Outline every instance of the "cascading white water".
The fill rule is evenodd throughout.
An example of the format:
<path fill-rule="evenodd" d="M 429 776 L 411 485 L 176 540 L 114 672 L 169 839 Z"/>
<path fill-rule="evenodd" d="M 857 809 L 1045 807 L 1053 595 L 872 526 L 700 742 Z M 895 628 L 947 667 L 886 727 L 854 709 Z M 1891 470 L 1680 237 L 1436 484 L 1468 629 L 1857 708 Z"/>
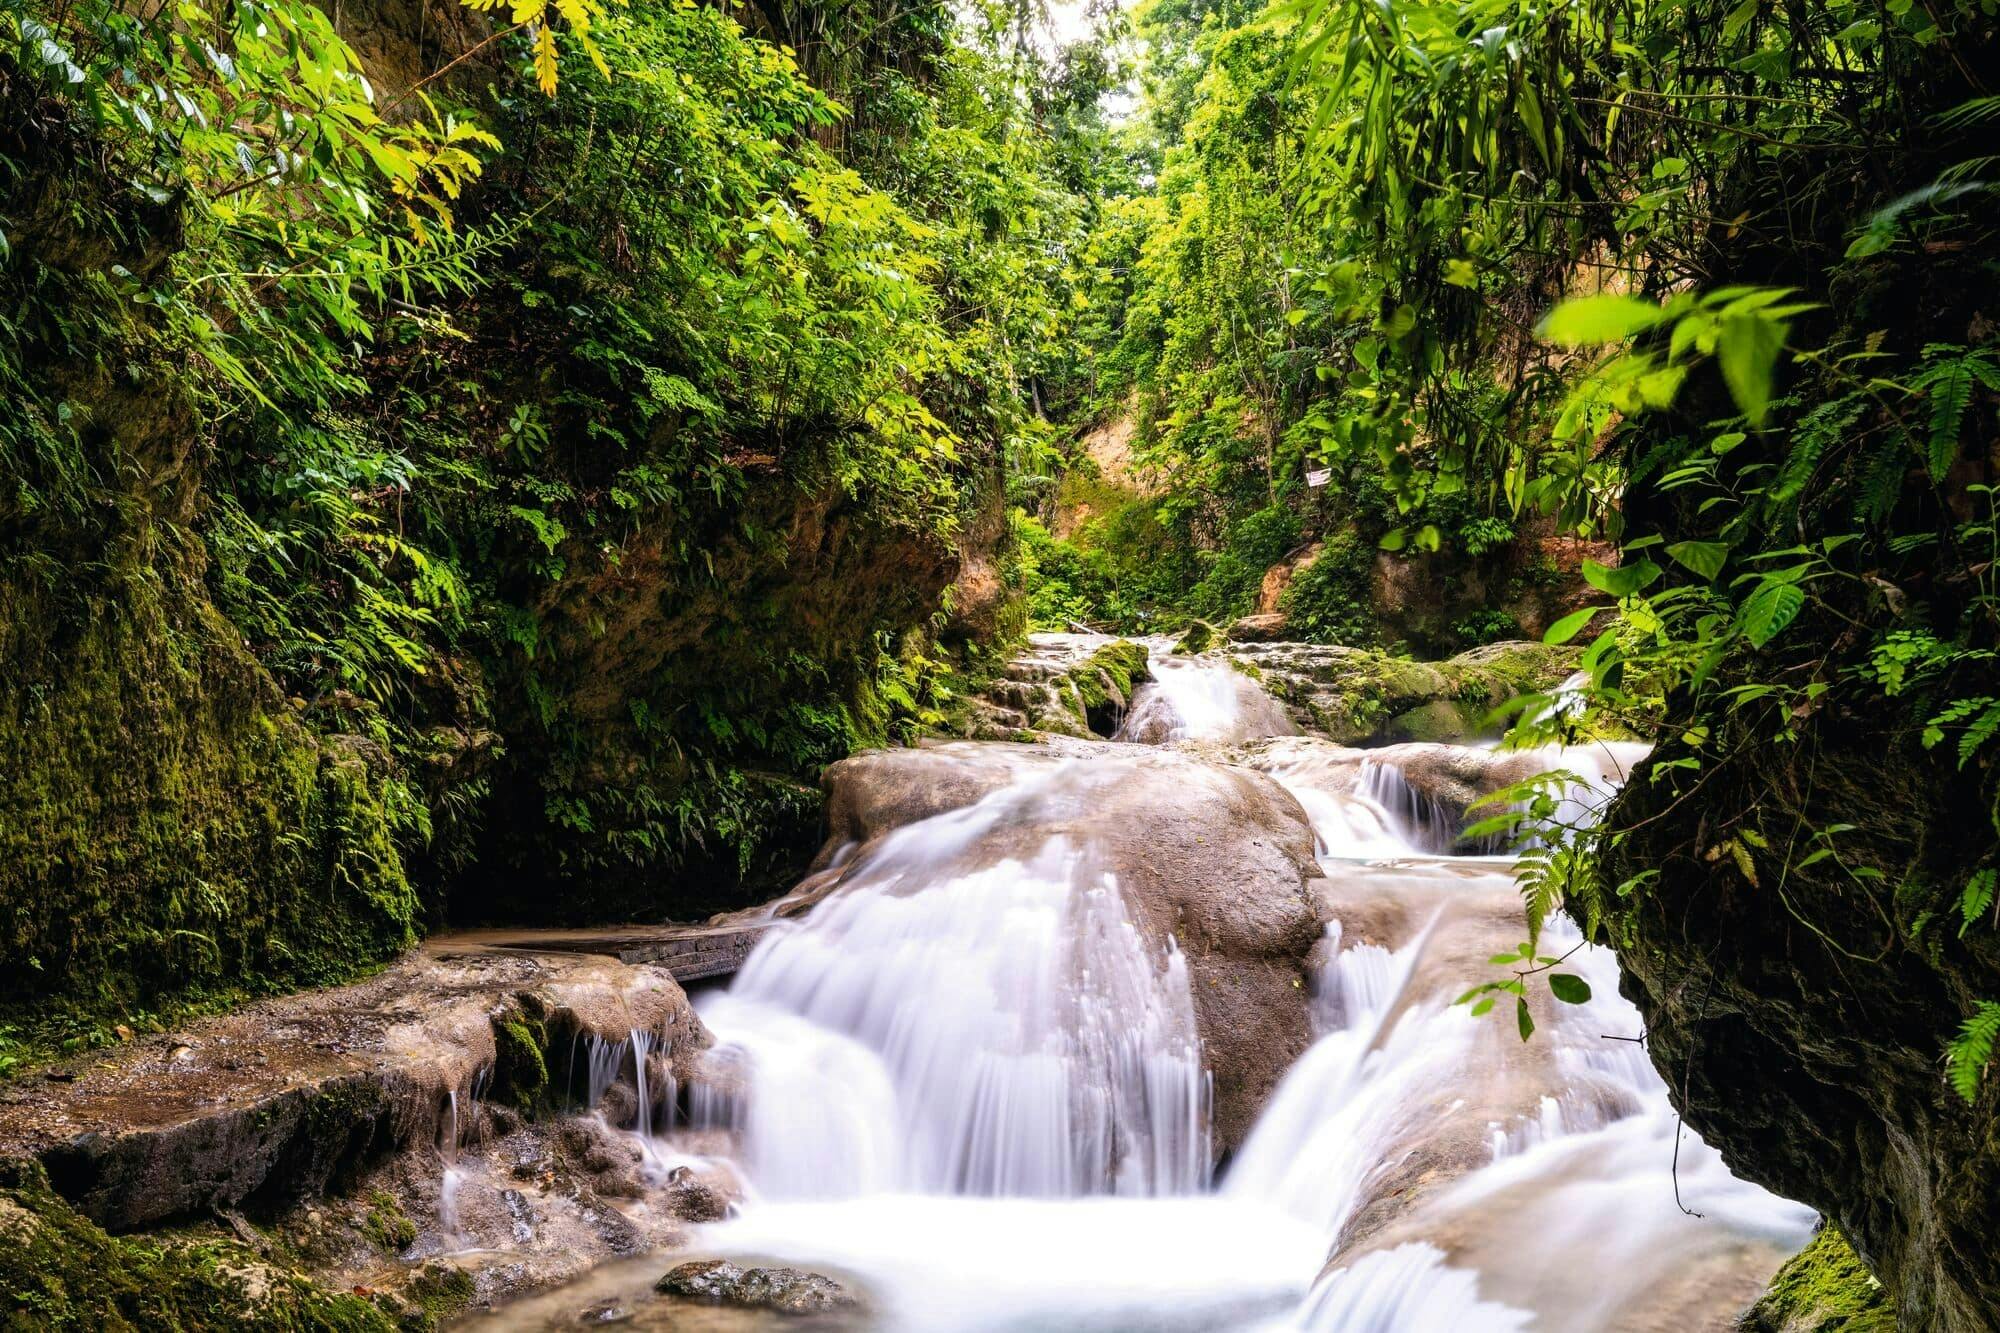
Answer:
<path fill-rule="evenodd" d="M 1401 770 L 1392 764 L 1364 760 L 1359 766 L 1352 800 L 1366 809 L 1383 812 L 1390 834 L 1406 850 L 1442 855 L 1450 853 L 1457 843 L 1460 815 L 1437 797 L 1418 792 L 1409 782 Z"/>
<path fill-rule="evenodd" d="M 1341 1333 L 1417 1333 L 1424 1330 L 1455 1333 L 1520 1333 L 1532 1326 L 1533 1314 L 1480 1298 L 1476 1274 L 1448 1266 L 1445 1254 L 1432 1245 L 1417 1242 L 1367 1254 L 1318 1284 L 1297 1317 L 1296 1326 L 1307 1331 L 1337 1330 Z"/>
<path fill-rule="evenodd" d="M 718 1043 L 688 1101 L 694 1122 L 731 1131 L 748 1195 L 738 1215 L 704 1230 L 709 1251 L 818 1266 L 861 1282 L 873 1303 L 870 1324 L 897 1329 L 1252 1329 L 1304 1333 L 1607 1328 L 1678 1265 L 1697 1273 L 1746 1247 L 1802 1240 L 1809 1214 L 1739 1182 L 1691 1135 L 1680 1143 L 1678 1187 L 1701 1220 L 1674 1208 L 1674 1122 L 1658 1077 L 1635 1042 L 1639 1018 L 1615 993 L 1615 960 L 1552 923 L 1543 945 L 1593 985 L 1591 1003 L 1544 1014 L 1535 1044 L 1451 1001 L 1519 927 L 1518 901 L 1504 860 L 1442 856 L 1458 841 L 1453 807 L 1416 804 L 1415 790 L 1391 764 L 1337 791 L 1294 782 L 1337 892 L 1312 1008 L 1319 1036 L 1285 1076 L 1219 1186 L 1211 1185 L 1210 1098 L 1185 959 L 1140 934 L 1114 872 L 1073 834 L 1090 816 L 1105 758 L 1017 765 L 1014 783 L 968 806 L 888 832 L 857 852 L 829 897 L 769 931 L 729 988 L 697 1002 Z M 1201 690 L 1158 692 L 1187 730 L 1236 728 L 1206 666 L 1187 664 Z M 1348 930 L 1337 903 L 1393 902 L 1407 933 L 1371 939 L 1368 911 Z M 1624 777 L 1631 755 L 1542 757 L 1607 787 Z M 588 1060 L 593 1101 L 639 1051 L 617 1042 Z M 1578 790 L 1568 799 L 1587 818 L 1604 795 Z"/>
<path fill-rule="evenodd" d="M 1638 1044 L 1639 1014 L 1617 994 L 1616 959 L 1559 918 L 1546 928 L 1540 947 L 1592 986 L 1588 1004 L 1556 1006 L 1536 1048 L 1507 1049 L 1507 1038 L 1450 1001 L 1486 947 L 1454 945 L 1453 915 L 1513 892 L 1505 869 L 1461 861 L 1442 864 L 1430 924 L 1395 952 L 1360 943 L 1335 953 L 1321 982 L 1319 1014 L 1327 1030 L 1282 1083 L 1225 1184 L 1227 1194 L 1276 1205 L 1322 1229 L 1336 1244 L 1336 1263 L 1286 1326 L 1309 1333 L 1352 1333 L 1356 1330 L 1593 1330 L 1615 1325 L 1636 1299 L 1670 1284 L 1678 1267 L 1727 1264 L 1734 1251 L 1760 1243 L 1783 1248 L 1803 1241 L 1812 1214 L 1731 1177 L 1716 1154 L 1677 1124 L 1661 1080 Z M 1541 762 L 1580 778 L 1562 798 L 1563 818 L 1593 819 L 1638 756 L 1634 748 L 1546 752 Z M 1342 1239 L 1366 1204 L 1394 1203 L 1416 1181 L 1456 1171 L 1407 1206 L 1394 1206 L 1384 1235 L 1364 1235 L 1349 1260 Z M 1385 786 L 1380 778 L 1357 783 L 1353 798 L 1320 797 L 1318 804 L 1378 806 Z M 1425 979 L 1431 953 L 1448 959 L 1449 990 Z M 1547 1066 L 1508 1072 L 1531 1049 Z M 1428 1238 L 1464 1236 L 1449 1256 Z M 1351 882 L 1380 872 L 1329 866 Z M 1465 1078 L 1468 1069 L 1489 1071 L 1484 1088 Z M 1449 812 L 1418 810 L 1419 821 L 1431 825 Z M 1405 868 L 1399 876 L 1414 889 L 1423 873 Z"/>
<path fill-rule="evenodd" d="M 806 1198 L 891 1191 L 1062 1198 L 1102 1192 L 1153 1195 L 1198 1190 L 1208 1173 L 1207 1095 L 1184 966 L 1175 951 L 1156 964 L 1128 918 L 1115 881 L 1058 838 L 1032 857 L 955 874 L 918 892 L 901 891 L 901 875 L 862 879 L 819 906 L 807 927 L 773 932 L 746 963 L 730 993 L 704 1005 L 703 1016 L 745 1068 L 745 1162 L 756 1189 L 774 1198 Z"/>

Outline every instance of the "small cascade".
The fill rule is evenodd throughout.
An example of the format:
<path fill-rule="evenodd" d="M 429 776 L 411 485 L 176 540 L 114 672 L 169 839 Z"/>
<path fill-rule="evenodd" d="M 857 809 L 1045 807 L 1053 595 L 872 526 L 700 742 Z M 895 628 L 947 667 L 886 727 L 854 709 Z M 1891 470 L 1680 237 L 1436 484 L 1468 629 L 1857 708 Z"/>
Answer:
<path fill-rule="evenodd" d="M 1507 861 L 1464 853 L 1465 805 L 1537 771 L 1575 773 L 1563 813 L 1590 821 L 1640 757 L 1634 746 L 1526 753 L 1433 745 L 1358 752 L 1303 739 L 1256 748 L 1251 762 L 1292 791 L 1309 819 L 1325 879 L 1305 881 L 1328 907 L 1310 986 L 1310 1043 L 1283 1073 L 1220 1181 L 1213 1180 L 1213 1097 L 1188 962 L 1171 934 L 1141 932 L 1158 899 L 1129 899 L 1105 848 L 1147 857 L 1151 848 L 1099 838 L 1109 784 L 1210 771 L 1208 760 L 1099 745 L 1077 754 L 977 751 L 1003 785 L 981 799 L 843 849 L 836 880 L 821 880 L 812 906 L 776 919 L 728 987 L 696 1001 L 714 1041 L 689 1088 L 658 1088 L 655 1033 L 584 1042 L 571 1064 L 586 1101 L 632 1124 L 651 1161 L 727 1143 L 744 1190 L 740 1209 L 701 1232 L 709 1252 L 825 1268 L 868 1289 L 871 1327 L 893 1330 L 1153 1329 L 1328 1333 L 1596 1333 L 1670 1292 L 1663 1327 L 1697 1327 L 1721 1308 L 1706 1275 L 1772 1272 L 1781 1247 L 1802 1240 L 1811 1214 L 1731 1178 L 1718 1156 L 1681 1128 L 1637 1038 L 1639 1016 L 1617 993 L 1616 960 L 1556 920 L 1542 946 L 1593 988 L 1588 1004 L 1558 1005 L 1536 990 L 1536 1040 L 1520 1042 L 1512 1019 L 1452 1002 L 1520 939 L 1519 899 Z M 1160 654 L 1120 738 L 1198 741 L 1289 729 L 1275 703 L 1223 661 Z M 627 1118 L 616 1089 L 629 1078 L 637 1106 Z M 1213 935 L 1197 957 L 1213 985 Z M 1194 941 L 1200 917 L 1169 918 Z M 448 1155 L 445 1212 L 457 1184 Z"/>
<path fill-rule="evenodd" d="M 1362 1201 L 1365 1187 L 1384 1162 L 1395 1163 L 1443 1101 L 1479 1035 L 1476 1021 L 1458 1006 L 1411 1007 L 1406 1004 L 1409 979 L 1431 933 L 1429 928 L 1410 945 L 1392 954 L 1377 946 L 1359 945 L 1337 953 L 1320 988 L 1341 998 L 1331 1017 L 1337 1025 L 1310 1048 L 1283 1080 L 1223 1186 L 1232 1197 L 1266 1203 L 1314 1226 L 1331 1244 Z"/>
<path fill-rule="evenodd" d="M 1365 759 L 1358 767 L 1353 800 L 1371 809 L 1383 812 L 1389 831 L 1406 849 L 1436 855 L 1450 854 L 1460 841 L 1459 832 L 1464 814 L 1432 794 L 1420 792 L 1410 784 L 1401 767 Z"/>
<path fill-rule="evenodd" d="M 461 1162 L 461 1150 L 468 1133 L 475 1131 L 478 1124 L 478 1097 L 491 1073 L 488 1068 L 475 1073 L 462 1104 L 459 1089 L 447 1090 L 444 1111 L 439 1123 L 438 1151 L 442 1162 L 439 1192 L 439 1228 L 449 1250 L 462 1250 L 467 1243 L 461 1223 L 460 1197 L 468 1173 Z"/>
<path fill-rule="evenodd" d="M 1530 1327 L 1533 1314 L 1479 1298 L 1478 1274 L 1447 1265 L 1445 1253 L 1426 1243 L 1411 1243 L 1365 1255 L 1353 1264 L 1329 1274 L 1316 1287 L 1292 1325 L 1300 1333 L 1426 1333 L 1429 1329 L 1454 1333 L 1520 1333 Z"/>
<path fill-rule="evenodd" d="M 772 932 L 747 962 L 730 992 L 703 1005 L 703 1016 L 745 1075 L 749 1107 L 721 1112 L 742 1124 L 750 1179 L 772 1197 L 809 1198 L 916 1189 L 931 1193 L 1039 1197 L 1185 1193 L 1202 1187 L 1209 1167 L 1208 1097 L 1183 963 L 1175 952 L 1156 962 L 1127 916 L 1116 881 L 1059 838 L 1029 857 L 954 874 L 917 893 L 900 892 L 902 856 L 821 904 L 805 926 Z"/>
<path fill-rule="evenodd" d="M 1162 643 L 1150 643 L 1149 658 L 1153 680 L 1135 690 L 1133 702 L 1114 739 L 1149 745 L 1188 741 L 1232 743 L 1272 736 L 1296 734 L 1297 730 L 1283 706 L 1222 655 L 1184 656 L 1172 654 Z"/>

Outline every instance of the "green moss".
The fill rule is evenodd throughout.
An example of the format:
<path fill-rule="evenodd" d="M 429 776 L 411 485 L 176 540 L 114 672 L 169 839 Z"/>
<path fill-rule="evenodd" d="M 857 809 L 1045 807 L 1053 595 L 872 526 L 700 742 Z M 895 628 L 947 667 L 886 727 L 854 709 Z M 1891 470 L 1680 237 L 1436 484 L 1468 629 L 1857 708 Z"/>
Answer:
<path fill-rule="evenodd" d="M 1171 650 L 1176 654 L 1190 655 L 1204 653 L 1224 642 L 1224 635 L 1205 620 L 1190 621 Z"/>
<path fill-rule="evenodd" d="M 387 1254 L 398 1254 L 413 1244 L 418 1236 L 418 1227 L 404 1212 L 395 1197 L 386 1191 L 377 1189 L 368 1194 L 368 1209 L 363 1219 L 361 1229 L 371 1242 Z"/>
<path fill-rule="evenodd" d="M 1894 1333 L 1897 1325 L 1893 1307 L 1885 1291 L 1856 1255 L 1838 1229 L 1830 1224 L 1823 1226 L 1810 1244 L 1781 1268 L 1760 1300 L 1744 1315 L 1739 1325 L 1747 1333 Z"/>
<path fill-rule="evenodd" d="M 1067 693 L 1075 700 L 1077 715 L 1087 729 L 1102 735 L 1110 735 L 1124 709 L 1129 706 L 1134 687 L 1148 678 L 1150 671 L 1147 651 L 1143 645 L 1125 640 L 1118 640 L 1099 649 L 1063 676 Z"/>
<path fill-rule="evenodd" d="M 352 1295 L 325 1292 L 296 1274 L 272 1265 L 235 1240 L 207 1238 L 168 1242 L 110 1237 L 54 1194 L 39 1166 L 31 1163 L 0 1164 L 0 1327 L 11 1333 L 50 1330 L 83 1333 L 207 1333 L 212 1330 L 267 1330 L 273 1333 L 388 1333 L 396 1326 L 377 1306 Z"/>
<path fill-rule="evenodd" d="M 44 377 L 77 425 L 76 446 L 94 482 L 75 507 L 10 529 L 0 546 L 0 810 L 0 952 L 18 965 L 0 969 L 0 1056 L 106 1040 L 115 1021 L 142 1028 L 147 1013 L 215 1006 L 237 996 L 347 979 L 409 943 L 418 911 L 399 848 L 423 819 L 380 747 L 356 737 L 326 740 L 305 725 L 209 598 L 205 549 L 191 533 L 202 431 L 180 359 L 167 356 L 146 331 L 119 315 L 93 355 L 126 366 L 117 377 L 88 362 L 52 359 Z M 85 305 L 98 298 L 77 287 L 64 292 Z"/>
<path fill-rule="evenodd" d="M 402 1328 L 413 1333 L 434 1329 L 445 1321 L 461 1313 L 470 1305 L 476 1290 L 472 1276 L 463 1270 L 444 1263 L 433 1262 L 427 1264 L 410 1279 L 402 1293 L 410 1307 L 402 1320 Z"/>
<path fill-rule="evenodd" d="M 545 1053 L 548 1037 L 546 1026 L 536 1018 L 511 1009 L 494 1020 L 493 1025 L 496 1053 L 492 1087 L 494 1096 L 525 1111 L 536 1109 L 547 1100 L 549 1084 Z"/>

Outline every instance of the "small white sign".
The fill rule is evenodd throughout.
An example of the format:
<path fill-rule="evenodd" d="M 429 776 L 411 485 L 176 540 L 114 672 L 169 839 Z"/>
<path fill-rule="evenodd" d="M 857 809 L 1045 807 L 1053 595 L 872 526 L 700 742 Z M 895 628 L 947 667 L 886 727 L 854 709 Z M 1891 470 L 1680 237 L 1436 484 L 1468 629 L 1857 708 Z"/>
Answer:
<path fill-rule="evenodd" d="M 1316 488 L 1325 486 L 1331 479 L 1331 467 L 1326 468 L 1310 469 L 1306 472 L 1306 477 L 1309 487 Z"/>

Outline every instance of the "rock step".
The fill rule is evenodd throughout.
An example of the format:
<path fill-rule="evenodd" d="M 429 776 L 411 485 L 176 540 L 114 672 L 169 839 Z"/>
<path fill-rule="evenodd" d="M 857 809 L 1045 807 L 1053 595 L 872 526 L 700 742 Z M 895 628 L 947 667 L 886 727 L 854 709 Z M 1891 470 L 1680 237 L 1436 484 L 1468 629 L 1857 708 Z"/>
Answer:
<path fill-rule="evenodd" d="M 663 969 L 681 984 L 733 975 L 773 921 L 733 919 L 724 924 L 639 926 L 577 929 L 493 929 L 447 933 L 432 938 L 425 947 L 441 957 L 472 956 L 487 952 L 504 952 L 607 955 L 629 965 L 646 965 Z"/>
<path fill-rule="evenodd" d="M 229 1209 L 266 1217 L 350 1180 L 368 1165 L 402 1148 L 435 1144 L 448 1133 L 454 1100 L 466 1111 L 477 1075 L 483 1094 L 526 1104 L 545 1098 L 547 1051 L 570 1048 L 582 1035 L 620 1041 L 637 1028 L 658 1032 L 666 1059 L 687 1071 L 709 1039 L 670 970 L 586 954 L 434 950 L 416 950 L 376 977 L 353 985 L 281 997 L 32 1075 L 0 1095 L 0 1158 L 40 1159 L 57 1191 L 99 1225 L 117 1231 Z"/>

